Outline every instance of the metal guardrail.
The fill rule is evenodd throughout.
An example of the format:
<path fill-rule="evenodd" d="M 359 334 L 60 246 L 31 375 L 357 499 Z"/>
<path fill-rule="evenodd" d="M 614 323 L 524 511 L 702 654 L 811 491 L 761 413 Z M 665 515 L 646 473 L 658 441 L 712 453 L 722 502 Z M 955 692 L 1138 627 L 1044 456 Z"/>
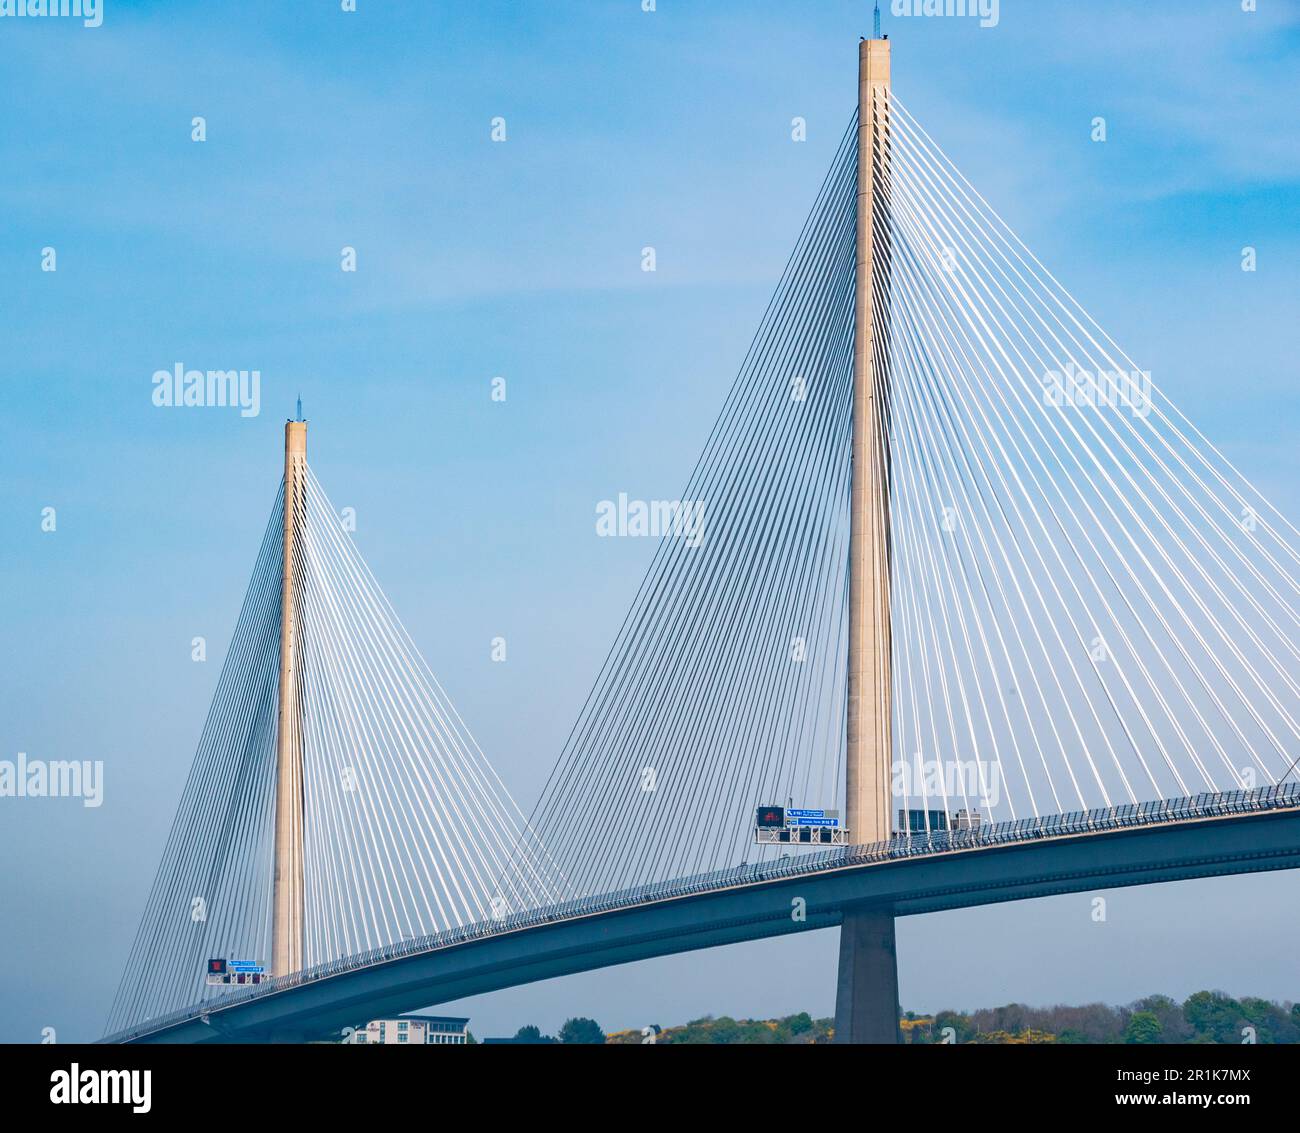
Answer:
<path fill-rule="evenodd" d="M 976 828 L 896 835 L 887 841 L 868 845 L 843 846 L 766 862 L 744 863 L 722 870 L 562 902 L 449 929 L 356 954 L 217 996 L 104 1037 L 101 1042 L 124 1042 L 254 999 L 359 969 L 502 934 L 591 915 L 735 887 L 819 873 L 828 870 L 1130 828 L 1289 809 L 1300 808 L 1300 783 L 1286 783 L 1251 790 L 1215 793 L 1001 822 Z"/>

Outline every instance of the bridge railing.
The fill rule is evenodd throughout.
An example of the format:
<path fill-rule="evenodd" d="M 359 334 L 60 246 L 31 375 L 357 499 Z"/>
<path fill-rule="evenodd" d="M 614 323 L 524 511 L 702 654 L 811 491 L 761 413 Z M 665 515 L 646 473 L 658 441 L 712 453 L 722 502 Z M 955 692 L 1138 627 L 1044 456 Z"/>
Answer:
<path fill-rule="evenodd" d="M 372 966 L 523 929 L 725 889 L 842 868 L 1100 832 L 1300 807 L 1300 783 L 1291 782 L 1260 788 L 1144 802 L 1050 816 L 1017 819 L 975 828 L 894 835 L 888 841 L 866 845 L 848 845 L 728 868 L 565 901 L 458 926 L 351 955 L 213 997 L 105 1037 L 104 1042 L 124 1042 L 253 999 Z"/>

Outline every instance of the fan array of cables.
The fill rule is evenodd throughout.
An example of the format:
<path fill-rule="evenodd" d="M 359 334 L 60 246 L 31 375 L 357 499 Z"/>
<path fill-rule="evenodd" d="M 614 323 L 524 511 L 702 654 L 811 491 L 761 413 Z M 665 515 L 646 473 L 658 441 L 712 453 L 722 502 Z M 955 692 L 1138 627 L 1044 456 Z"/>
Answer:
<path fill-rule="evenodd" d="M 1107 336 L 980 196 L 897 98 L 881 94 L 888 141 L 874 157 L 879 246 L 873 292 L 888 358 L 878 369 L 888 383 L 895 695 L 895 783 L 912 808 L 951 815 L 963 809 L 1005 819 L 1270 784 L 1292 772 L 1300 752 L 1300 668 L 1296 532 L 1182 415 L 1142 369 Z"/>
<path fill-rule="evenodd" d="M 570 896 L 579 897 L 731 865 L 751 854 L 754 806 L 793 798 L 810 806 L 835 807 L 842 794 L 845 698 L 856 185 L 856 125 L 850 125 L 682 499 L 699 521 L 664 537 L 531 819 L 531 828 L 560 863 Z"/>
<path fill-rule="evenodd" d="M 281 592 L 282 487 L 265 533 L 230 646 L 152 888 L 105 1030 L 111 1033 L 199 1001 L 204 991 L 207 958 L 231 958 L 269 961 Z"/>
<path fill-rule="evenodd" d="M 293 570 L 298 654 L 295 740 L 301 751 L 304 968 L 554 901 L 559 893 L 553 868 L 522 833 L 522 816 L 380 590 L 310 469 L 306 469 L 296 511 Z M 242 959 L 270 966 L 284 495 L 282 484 L 163 857 L 108 1024 L 109 1032 L 124 1029 L 221 992 L 204 986 L 208 958 Z"/>

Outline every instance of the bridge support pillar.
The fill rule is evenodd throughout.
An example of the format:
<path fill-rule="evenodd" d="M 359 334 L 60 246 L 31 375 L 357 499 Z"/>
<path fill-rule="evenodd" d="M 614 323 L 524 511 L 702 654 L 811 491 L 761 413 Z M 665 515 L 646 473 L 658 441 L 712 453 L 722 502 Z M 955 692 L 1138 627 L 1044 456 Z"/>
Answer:
<path fill-rule="evenodd" d="M 895 919 L 891 909 L 846 910 L 841 929 L 834 1037 L 835 1043 L 872 1044 L 895 1044 L 900 1042 L 897 963 L 895 937 Z"/>
<path fill-rule="evenodd" d="M 272 975 L 287 975 L 302 969 L 304 904 L 304 842 L 302 738 L 300 722 L 295 565 L 295 545 L 306 504 L 306 421 L 292 420 L 285 424 L 284 519 L 281 622 L 273 881 Z"/>
<path fill-rule="evenodd" d="M 876 281 L 889 275 L 890 257 L 887 181 L 889 173 L 889 103 L 891 56 L 888 39 L 863 39 L 859 46 L 859 105 L 854 386 L 847 693 L 845 810 L 849 837 L 857 844 L 885 841 L 891 835 L 892 722 L 888 411 L 888 307 L 877 320 Z M 893 910 L 863 909 L 846 911 L 842 921 L 836 1009 L 835 1041 L 854 1043 L 896 1043 L 898 1039 L 898 987 Z"/>

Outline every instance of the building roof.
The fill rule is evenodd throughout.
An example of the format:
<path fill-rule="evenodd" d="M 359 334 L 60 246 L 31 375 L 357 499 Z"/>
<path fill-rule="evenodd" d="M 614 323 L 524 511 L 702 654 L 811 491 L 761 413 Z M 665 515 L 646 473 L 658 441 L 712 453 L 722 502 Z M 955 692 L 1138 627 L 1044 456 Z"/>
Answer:
<path fill-rule="evenodd" d="M 412 1021 L 447 1025 L 448 1024 L 457 1025 L 463 1028 L 470 1020 L 466 1018 L 418 1014 L 404 1014 L 396 1017 L 393 1021 Z"/>

